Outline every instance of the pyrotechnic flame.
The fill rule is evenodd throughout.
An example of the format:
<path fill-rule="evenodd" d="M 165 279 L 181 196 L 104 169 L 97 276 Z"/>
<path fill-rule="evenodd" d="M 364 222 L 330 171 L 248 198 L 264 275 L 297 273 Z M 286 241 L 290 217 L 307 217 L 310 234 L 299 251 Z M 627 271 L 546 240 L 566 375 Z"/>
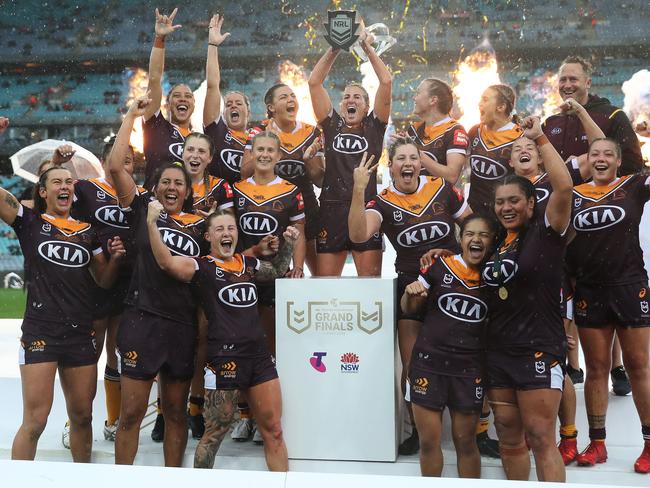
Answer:
<path fill-rule="evenodd" d="M 637 72 L 627 81 L 623 83 L 622 90 L 625 96 L 623 110 L 628 115 L 633 127 L 645 121 L 650 125 L 650 71 L 644 69 Z M 650 166 L 650 138 L 636 134 L 641 144 L 641 150 L 646 166 Z"/>
<path fill-rule="evenodd" d="M 529 79 L 523 95 L 520 100 L 524 105 L 524 109 L 527 114 L 541 117 L 542 121 L 546 120 L 550 116 L 559 112 L 559 107 L 562 103 L 558 88 L 558 75 L 550 70 L 545 72 L 532 75 Z"/>
<path fill-rule="evenodd" d="M 501 84 L 495 53 L 487 39 L 465 58 L 458 66 L 457 70 L 452 74 L 454 79 L 454 94 L 457 99 L 458 106 L 462 113 L 459 121 L 467 130 L 480 122 L 480 115 L 478 104 L 481 96 L 485 89 L 491 85 Z"/>
<path fill-rule="evenodd" d="M 284 60 L 279 67 L 279 75 L 281 82 L 290 87 L 294 92 L 298 101 L 299 107 L 297 118 L 299 121 L 314 125 L 316 125 L 316 121 L 311 101 L 307 79 L 302 68 L 289 60 Z"/>
<path fill-rule="evenodd" d="M 556 73 L 548 72 L 545 76 L 545 82 L 544 86 L 545 96 L 545 100 L 543 105 L 541 118 L 544 120 L 550 116 L 559 112 L 559 108 L 563 102 L 559 93 L 558 82 L 558 74 Z"/>
<path fill-rule="evenodd" d="M 128 107 L 136 98 L 146 95 L 148 84 L 148 72 L 141 68 L 136 68 L 128 80 L 129 90 L 127 101 Z M 136 119 L 130 139 L 130 143 L 136 152 L 143 154 L 143 135 L 142 116 Z"/>

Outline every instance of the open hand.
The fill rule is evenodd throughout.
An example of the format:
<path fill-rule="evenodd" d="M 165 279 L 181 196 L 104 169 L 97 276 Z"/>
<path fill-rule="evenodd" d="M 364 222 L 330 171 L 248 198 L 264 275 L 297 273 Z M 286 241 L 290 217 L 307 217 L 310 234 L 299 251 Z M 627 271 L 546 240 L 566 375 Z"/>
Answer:
<path fill-rule="evenodd" d="M 156 19 L 155 28 L 155 35 L 160 37 L 164 37 L 172 33 L 181 28 L 181 25 L 173 25 L 173 21 L 179 8 L 175 8 L 170 15 L 161 15 L 157 7 L 155 10 Z"/>
<path fill-rule="evenodd" d="M 373 154 L 369 158 L 367 152 L 364 152 L 359 166 L 354 169 L 353 176 L 354 182 L 354 186 L 358 188 L 366 188 L 368 184 L 371 174 L 377 169 L 378 163 L 373 164 L 375 157 Z"/>
<path fill-rule="evenodd" d="M 212 16 L 209 25 L 209 44 L 220 46 L 231 34 L 227 32 L 222 34 L 221 29 L 224 21 L 224 17 L 217 14 Z"/>

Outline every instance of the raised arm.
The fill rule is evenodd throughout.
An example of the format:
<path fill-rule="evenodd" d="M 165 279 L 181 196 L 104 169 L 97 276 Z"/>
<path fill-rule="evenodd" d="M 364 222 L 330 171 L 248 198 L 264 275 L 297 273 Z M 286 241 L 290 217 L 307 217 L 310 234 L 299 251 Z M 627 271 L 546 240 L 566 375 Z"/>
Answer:
<path fill-rule="evenodd" d="M 135 120 L 144 114 L 147 108 L 151 103 L 151 99 L 146 95 L 134 100 L 129 108 L 116 137 L 114 144 L 108 157 L 108 167 L 115 186 L 118 198 L 118 202 L 121 207 L 125 208 L 130 206 L 136 194 L 136 185 L 131 175 L 125 170 L 124 165 L 129 149 L 131 132 L 132 133 Z"/>
<path fill-rule="evenodd" d="M 322 138 L 322 134 L 309 146 L 303 155 L 303 160 L 305 164 L 305 168 L 308 176 L 311 182 L 320 188 L 322 186 L 325 170 L 325 160 L 323 156 L 317 154 L 323 149 Z"/>
<path fill-rule="evenodd" d="M 328 93 L 324 87 L 324 82 L 329 74 L 334 63 L 341 50 L 334 50 L 330 47 L 320 59 L 315 66 L 309 78 L 308 82 L 312 104 L 316 120 L 320 123 L 329 115 L 332 109 L 332 104 Z"/>
<path fill-rule="evenodd" d="M 426 303 L 428 292 L 424 285 L 418 280 L 408 284 L 400 300 L 400 304 L 403 314 L 414 314 L 419 312 L 423 308 Z"/>
<path fill-rule="evenodd" d="M 12 225 L 14 222 L 20 208 L 20 204 L 16 198 L 12 194 L 6 190 L 0 187 L 0 218 L 8 225 Z"/>
<path fill-rule="evenodd" d="M 289 267 L 292 257 L 294 246 L 301 237 L 300 231 L 295 226 L 288 226 L 283 233 L 284 243 L 279 250 L 276 256 L 270 261 L 260 261 L 260 268 L 254 277 L 258 281 L 270 281 L 285 275 Z"/>
<path fill-rule="evenodd" d="M 423 151 L 420 151 L 420 157 L 422 165 L 431 175 L 440 177 L 455 186 L 459 178 L 466 161 L 466 155 L 458 153 L 447 154 L 447 165 L 440 164 L 439 162 Z"/>
<path fill-rule="evenodd" d="M 149 202 L 147 216 L 147 225 L 148 233 L 153 254 L 160 269 L 176 279 L 183 282 L 190 282 L 196 271 L 195 260 L 191 258 L 183 256 L 173 256 L 167 247 L 163 242 L 156 223 L 163 209 L 162 204 L 156 200 Z"/>
<path fill-rule="evenodd" d="M 375 97 L 373 111 L 378 120 L 387 124 L 389 119 L 391 110 L 392 82 L 392 75 L 385 64 L 372 47 L 373 38 L 364 30 L 362 36 L 361 46 L 368 57 L 379 82 L 379 86 Z"/>
<path fill-rule="evenodd" d="M 304 264 L 306 256 L 306 242 L 304 236 L 304 220 L 297 222 L 293 224 L 298 233 L 298 237 L 293 244 L 293 254 L 292 258 L 293 262 L 293 268 L 288 272 L 288 277 L 293 278 L 300 278 L 304 277 Z"/>
<path fill-rule="evenodd" d="M 596 139 L 602 138 L 606 137 L 601 128 L 597 125 L 583 106 L 572 98 L 567 98 L 560 107 L 563 112 L 569 114 L 575 114 L 579 119 L 587 136 L 589 145 Z"/>
<path fill-rule="evenodd" d="M 373 165 L 374 156 L 367 157 L 368 153 L 364 153 L 359 166 L 355 169 L 353 174 L 354 182 L 352 198 L 349 211 L 348 219 L 349 237 L 352 242 L 357 243 L 366 242 L 372 235 L 380 230 L 381 222 L 379 217 L 373 212 L 366 212 L 365 207 L 365 190 L 368 184 L 370 176 L 376 169 L 378 163 Z"/>
<path fill-rule="evenodd" d="M 207 88 L 203 113 L 203 125 L 206 126 L 216 120 L 220 113 L 221 109 L 220 74 L 220 69 L 218 55 L 218 48 L 230 35 L 230 33 L 220 33 L 224 18 L 217 14 L 211 18 L 209 26 L 209 33 L 208 48 L 206 66 L 206 74 Z"/>
<path fill-rule="evenodd" d="M 529 138 L 535 140 L 540 152 L 545 169 L 552 187 L 552 191 L 546 210 L 546 218 L 551 227 L 558 233 L 563 234 L 566 230 L 570 222 L 573 185 L 571 177 L 565 163 L 544 134 L 538 117 L 527 117 L 521 125 L 525 128 L 524 135 Z"/>
<path fill-rule="evenodd" d="M 167 36 L 180 28 L 180 25 L 173 25 L 173 21 L 176 15 L 178 9 L 176 7 L 170 15 L 161 15 L 157 7 L 155 13 L 156 18 L 155 27 L 155 39 L 150 56 L 148 76 L 149 80 L 148 89 L 151 102 L 144 114 L 145 120 L 148 120 L 160 109 L 162 97 L 162 78 L 164 70 L 165 50 L 165 41 Z"/>

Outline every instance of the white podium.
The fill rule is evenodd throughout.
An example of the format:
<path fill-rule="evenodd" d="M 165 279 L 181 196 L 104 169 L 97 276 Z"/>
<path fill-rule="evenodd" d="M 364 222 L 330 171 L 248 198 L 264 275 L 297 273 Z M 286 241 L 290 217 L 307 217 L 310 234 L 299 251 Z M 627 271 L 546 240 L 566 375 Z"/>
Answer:
<path fill-rule="evenodd" d="M 276 279 L 276 352 L 283 399 L 283 429 L 290 459 L 307 459 L 373 461 L 395 461 L 397 456 L 397 403 L 400 398 L 395 370 L 396 345 L 394 311 L 394 294 L 395 280 L 374 278 L 306 279 Z"/>

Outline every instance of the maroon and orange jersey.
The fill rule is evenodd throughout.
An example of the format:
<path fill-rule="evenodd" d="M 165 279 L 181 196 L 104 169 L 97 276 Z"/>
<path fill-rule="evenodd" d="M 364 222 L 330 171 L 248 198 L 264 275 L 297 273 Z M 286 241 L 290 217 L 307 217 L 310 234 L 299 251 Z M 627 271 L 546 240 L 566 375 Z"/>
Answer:
<path fill-rule="evenodd" d="M 470 168 L 471 172 L 468 202 L 474 212 L 483 212 L 492 207 L 494 199 L 494 190 L 496 183 L 512 171 L 509 162 L 511 151 L 512 143 L 523 134 L 523 130 L 517 125 L 511 122 L 496 131 L 492 131 L 482 124 L 477 125 L 471 128 L 468 135 L 470 143 L 468 150 Z"/>
<path fill-rule="evenodd" d="M 216 202 L 217 209 L 225 209 L 234 206 L 232 201 L 233 195 L 232 190 L 228 182 L 224 179 L 212 176 L 207 177 L 207 191 L 205 179 L 199 184 L 193 184 L 193 207 L 195 211 L 200 210 L 208 213 Z"/>
<path fill-rule="evenodd" d="M 643 260 L 643 254 L 639 241 L 639 228 L 645 203 L 650 199 L 650 175 L 635 174 L 618 178 L 606 186 L 598 186 L 591 182 L 574 187 L 572 224 L 576 235 L 569 247 L 568 258 L 569 267 L 578 281 L 585 284 L 612 285 L 637 283 L 648 279 Z"/>
<path fill-rule="evenodd" d="M 395 265 L 396 271 L 406 273 L 414 276 L 418 274 L 420 257 L 431 248 L 449 249 L 455 252 L 459 250 L 455 235 L 455 222 L 468 207 L 461 193 L 443 178 L 428 176 L 420 176 L 418 189 L 412 194 L 402 193 L 392 185 L 381 192 L 366 204 L 366 212 L 375 212 L 381 218 L 381 231 L 386 234 L 397 253 Z"/>
<path fill-rule="evenodd" d="M 240 180 L 241 163 L 248 136 L 247 132 L 242 132 L 231 130 L 227 125 L 221 114 L 218 119 L 204 127 L 204 133 L 210 137 L 214 143 L 215 149 L 212 161 L 208 167 L 208 172 L 212 175 L 224 179 L 230 184 Z"/>
<path fill-rule="evenodd" d="M 64 219 L 37 213 L 31 209 L 21 206 L 12 226 L 18 237 L 25 260 L 27 299 L 25 318 L 90 327 L 93 319 L 94 293 L 96 285 L 89 271 L 93 256 L 102 252 L 99 240 L 91 224 L 79 221 L 72 218 Z"/>
<path fill-rule="evenodd" d="M 449 116 L 431 126 L 426 126 L 425 122 L 419 122 L 409 125 L 407 133 L 411 140 L 423 151 L 438 163 L 446 166 L 448 154 L 457 154 L 466 155 L 469 144 L 469 140 L 465 129 L 455 120 L 450 117 Z M 427 170 L 423 167 L 420 173 L 423 176 L 428 174 Z"/>
<path fill-rule="evenodd" d="M 298 187 L 293 184 L 278 177 L 266 185 L 257 185 L 252 177 L 233 184 L 234 205 L 239 231 L 239 241 L 241 249 L 245 249 L 257 244 L 265 235 L 275 235 L 281 237 L 286 227 L 304 219 L 304 207 L 301 193 Z"/>
<path fill-rule="evenodd" d="M 479 378 L 482 376 L 485 327 L 488 310 L 484 295 L 484 285 L 481 281 L 480 272 L 470 269 L 460 255 L 438 258 L 427 268 L 422 270 L 418 279 L 428 291 L 425 317 L 413 350 L 412 359 L 418 367 L 434 373 L 454 376 Z"/>
<path fill-rule="evenodd" d="M 192 325 L 196 323 L 196 305 L 189 286 L 178 281 L 159 268 L 151 249 L 146 219 L 150 197 L 148 193 L 144 195 L 136 195 L 130 207 L 125 210 L 134 230 L 137 255 L 126 303 L 144 311 L 186 324 Z M 190 257 L 198 257 L 207 252 L 207 243 L 204 239 L 205 220 L 199 216 L 189 213 L 169 215 L 163 211 L 156 223 L 164 244 L 169 248 L 172 254 Z"/>
<path fill-rule="evenodd" d="M 165 118 L 159 110 L 155 115 L 143 122 L 143 137 L 144 153 L 146 162 L 144 187 L 149 191 L 153 186 L 153 178 L 157 169 L 165 164 L 177 161 L 181 162 L 185 137 L 191 133 L 189 129 L 182 128 L 175 125 Z"/>
<path fill-rule="evenodd" d="M 235 254 L 231 260 L 225 261 L 209 255 L 196 259 L 196 272 L 191 283 L 196 290 L 199 301 L 208 319 L 208 358 L 224 355 L 254 355 L 267 351 L 265 335 L 260 322 L 257 306 L 258 297 L 257 288 L 253 280 L 260 267 L 260 261 L 256 258 Z"/>

